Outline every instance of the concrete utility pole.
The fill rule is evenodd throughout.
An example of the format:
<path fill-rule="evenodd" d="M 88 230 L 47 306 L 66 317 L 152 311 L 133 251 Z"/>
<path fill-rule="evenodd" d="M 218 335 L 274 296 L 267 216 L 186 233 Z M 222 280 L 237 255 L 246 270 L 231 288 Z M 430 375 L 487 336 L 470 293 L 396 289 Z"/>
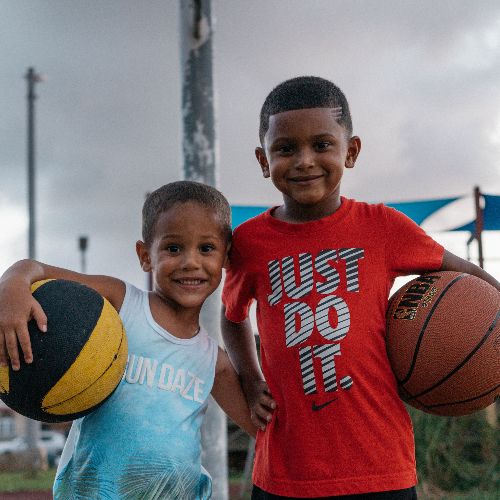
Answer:
<path fill-rule="evenodd" d="M 183 179 L 201 182 L 217 188 L 217 166 L 214 94 L 212 59 L 212 41 L 213 33 L 210 0 L 180 0 L 181 40 L 183 137 Z M 211 475 L 213 480 L 213 498 L 219 500 L 228 500 L 227 447 L 227 423 L 225 415 L 212 398 L 202 426 L 202 463 Z M 220 308 L 220 290 L 206 300 L 201 313 L 200 322 L 217 342 L 222 345 L 219 322 Z"/>
<path fill-rule="evenodd" d="M 36 259 L 35 230 L 36 225 L 35 204 L 35 151 L 34 102 L 36 98 L 35 91 L 35 85 L 37 82 L 44 81 L 44 76 L 36 74 L 34 68 L 29 68 L 26 77 L 28 84 L 28 92 L 27 96 L 28 104 L 28 112 L 27 119 L 28 123 L 27 134 L 27 152 L 28 174 L 28 196 L 29 214 L 28 247 L 28 255 L 30 259 Z M 40 426 L 40 422 L 25 418 L 25 432 L 28 451 L 28 460 L 30 465 L 26 471 L 27 475 L 35 475 L 37 470 L 41 465 L 41 456 L 37 444 Z"/>
<path fill-rule="evenodd" d="M 35 151 L 34 102 L 37 96 L 35 94 L 35 84 L 43 80 L 42 76 L 36 74 L 34 68 L 29 68 L 26 77 L 28 84 L 28 92 L 27 96 L 28 104 L 28 111 L 27 120 L 28 124 L 27 133 L 27 152 L 28 174 L 28 191 L 29 213 L 29 243 L 28 254 L 31 259 L 36 258 L 35 235 L 35 228 L 36 224 L 35 213 Z"/>

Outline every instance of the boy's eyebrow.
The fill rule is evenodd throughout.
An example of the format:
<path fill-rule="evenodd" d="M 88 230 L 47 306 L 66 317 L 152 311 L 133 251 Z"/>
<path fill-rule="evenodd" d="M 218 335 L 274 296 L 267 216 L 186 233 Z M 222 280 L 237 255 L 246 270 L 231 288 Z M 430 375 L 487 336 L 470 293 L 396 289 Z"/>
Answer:
<path fill-rule="evenodd" d="M 322 138 L 329 137 L 333 137 L 331 133 L 329 132 L 324 132 L 310 137 L 311 140 L 318 140 Z M 280 141 L 285 141 L 287 142 L 291 140 L 290 137 L 286 136 L 279 136 L 274 139 L 270 144 L 272 145 L 282 142 Z"/>
<path fill-rule="evenodd" d="M 183 237 L 182 233 L 166 233 L 168 234 L 164 234 L 161 236 L 161 240 L 168 239 L 174 239 Z M 208 239 L 222 239 L 221 237 L 214 234 L 203 234 L 202 233 L 201 238 Z"/>

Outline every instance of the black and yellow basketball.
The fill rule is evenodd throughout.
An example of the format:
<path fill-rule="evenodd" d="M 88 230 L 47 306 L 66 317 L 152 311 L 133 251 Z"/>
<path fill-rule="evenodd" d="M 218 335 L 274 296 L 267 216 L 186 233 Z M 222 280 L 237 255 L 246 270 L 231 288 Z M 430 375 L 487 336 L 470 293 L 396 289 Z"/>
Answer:
<path fill-rule="evenodd" d="M 0 398 L 16 412 L 32 419 L 47 422 L 60 422 L 73 420 L 94 411 L 110 397 L 122 378 L 127 362 L 127 340 L 125 330 L 117 312 L 109 302 L 93 289 L 76 282 L 64 280 L 49 280 L 33 283 L 31 290 L 47 316 L 47 332 L 40 332 L 34 319 L 28 323 L 34 362 L 27 364 L 21 359 L 21 368 L 16 372 L 9 366 L 0 368 Z"/>

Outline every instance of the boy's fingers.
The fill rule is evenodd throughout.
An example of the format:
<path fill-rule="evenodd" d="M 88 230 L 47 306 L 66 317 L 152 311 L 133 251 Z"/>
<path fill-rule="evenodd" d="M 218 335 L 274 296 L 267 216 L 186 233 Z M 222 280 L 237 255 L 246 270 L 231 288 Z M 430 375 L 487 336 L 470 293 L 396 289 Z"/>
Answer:
<path fill-rule="evenodd" d="M 39 303 L 35 300 L 32 309 L 32 316 L 33 318 L 36 322 L 39 329 L 43 332 L 47 332 L 47 317 Z"/>
<path fill-rule="evenodd" d="M 259 395 L 258 396 L 258 403 L 263 406 L 273 410 L 276 408 L 276 403 L 272 397 L 268 388 L 267 384 L 263 383 L 261 386 L 261 391 Z"/>
<path fill-rule="evenodd" d="M 5 333 L 5 348 L 10 359 L 11 365 L 13 370 L 19 370 L 20 366 L 19 357 L 18 345 L 16 331 L 12 330 Z"/>
<path fill-rule="evenodd" d="M 270 394 L 270 391 L 266 381 L 262 380 L 258 382 L 258 384 L 259 390 L 268 394 Z"/>
<path fill-rule="evenodd" d="M 263 406 L 264 405 L 260 405 L 256 408 L 255 412 L 260 419 L 262 423 L 266 423 L 264 425 L 268 423 L 272 420 L 273 413 L 270 412 L 267 407 Z"/>
<path fill-rule="evenodd" d="M 266 427 L 267 422 L 265 419 L 261 419 L 255 412 L 251 412 L 251 419 L 254 424 L 260 429 L 263 431 L 267 428 Z"/>
<path fill-rule="evenodd" d="M 259 400 L 260 404 L 273 410 L 276 408 L 276 404 L 273 398 L 266 394 L 262 394 Z"/>
<path fill-rule="evenodd" d="M 24 360 L 28 363 L 32 362 L 33 358 L 29 333 L 27 325 L 23 325 L 23 327 L 17 331 L 17 336 L 19 344 L 21 347 L 22 352 L 24 356 Z"/>
<path fill-rule="evenodd" d="M 16 370 L 20 368 L 19 361 L 19 355 L 17 343 L 20 345 L 25 362 L 30 364 L 33 360 L 33 356 L 32 352 L 29 332 L 27 323 L 21 323 L 16 329 L 16 341 L 11 345 L 7 343 L 7 346 L 13 369 Z M 30 317 L 35 320 L 39 329 L 43 332 L 47 332 L 47 317 L 39 303 L 33 299 L 31 309 Z M 12 354 L 15 353 L 15 358 Z"/>
<path fill-rule="evenodd" d="M 4 334 L 0 336 L 0 366 L 2 367 L 6 367 L 8 359 L 6 347 L 5 338 Z"/>

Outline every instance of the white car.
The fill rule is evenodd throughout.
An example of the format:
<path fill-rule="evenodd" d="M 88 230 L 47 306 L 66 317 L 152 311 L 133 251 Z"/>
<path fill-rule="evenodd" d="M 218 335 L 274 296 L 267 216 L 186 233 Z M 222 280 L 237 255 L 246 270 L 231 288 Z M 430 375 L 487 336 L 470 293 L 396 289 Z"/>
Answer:
<path fill-rule="evenodd" d="M 46 450 L 49 466 L 57 465 L 66 440 L 64 435 L 61 432 L 44 430 L 39 432 L 39 438 L 37 444 L 40 449 Z M 10 441 L 0 442 L 0 461 L 9 454 L 14 454 L 18 452 L 21 452 L 27 449 L 27 443 L 24 436 L 19 436 Z"/>

